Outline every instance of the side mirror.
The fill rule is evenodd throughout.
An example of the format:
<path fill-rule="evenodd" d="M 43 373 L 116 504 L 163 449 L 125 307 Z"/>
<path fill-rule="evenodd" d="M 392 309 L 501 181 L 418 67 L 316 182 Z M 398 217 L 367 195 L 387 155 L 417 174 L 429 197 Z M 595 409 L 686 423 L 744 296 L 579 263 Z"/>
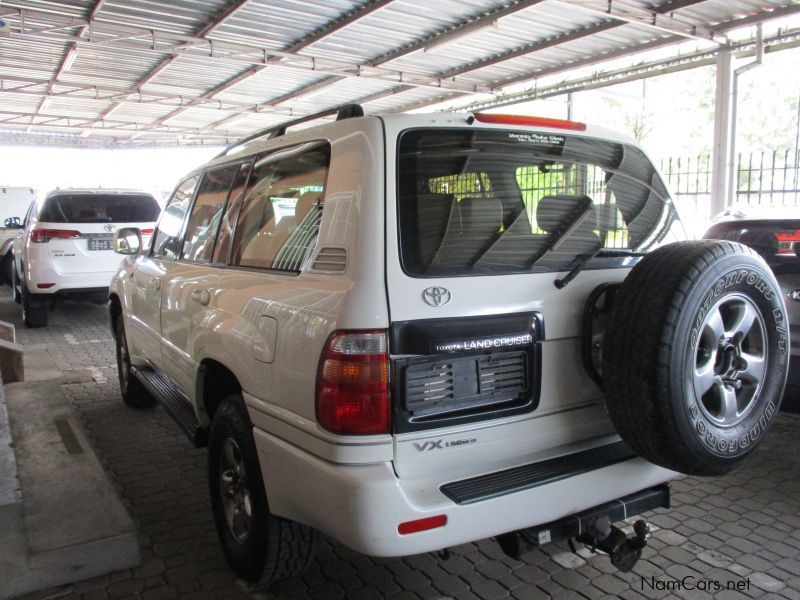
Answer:
<path fill-rule="evenodd" d="M 135 255 L 139 253 L 142 248 L 142 237 L 139 229 L 131 227 L 124 227 L 119 229 L 114 233 L 113 244 L 114 251 L 119 254 L 126 255 Z"/>
<path fill-rule="evenodd" d="M 4 224 L 5 228 L 21 228 L 22 226 L 21 221 L 19 217 L 10 217 L 5 219 Z"/>

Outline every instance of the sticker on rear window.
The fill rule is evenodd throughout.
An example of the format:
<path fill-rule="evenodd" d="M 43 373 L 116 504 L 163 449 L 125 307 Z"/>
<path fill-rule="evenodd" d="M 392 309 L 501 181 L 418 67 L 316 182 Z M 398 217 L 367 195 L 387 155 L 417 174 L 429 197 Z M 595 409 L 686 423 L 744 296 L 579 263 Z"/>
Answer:
<path fill-rule="evenodd" d="M 566 139 L 565 136 L 552 134 L 545 134 L 525 132 L 509 132 L 508 137 L 513 140 L 520 142 L 554 147 L 563 148 Z"/>

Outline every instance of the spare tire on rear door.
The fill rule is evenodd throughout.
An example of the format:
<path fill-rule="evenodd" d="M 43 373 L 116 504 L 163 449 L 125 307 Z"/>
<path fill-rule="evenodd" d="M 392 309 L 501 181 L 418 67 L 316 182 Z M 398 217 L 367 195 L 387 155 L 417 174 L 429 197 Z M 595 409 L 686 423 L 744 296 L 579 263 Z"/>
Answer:
<path fill-rule="evenodd" d="M 651 252 L 636 265 L 619 289 L 603 344 L 603 384 L 608 412 L 623 440 L 642 457 L 654 463 L 689 475 L 714 475 L 728 472 L 760 443 L 779 410 L 787 373 L 789 344 L 785 308 L 779 286 L 765 261 L 746 246 L 730 242 L 708 240 L 670 244 Z"/>

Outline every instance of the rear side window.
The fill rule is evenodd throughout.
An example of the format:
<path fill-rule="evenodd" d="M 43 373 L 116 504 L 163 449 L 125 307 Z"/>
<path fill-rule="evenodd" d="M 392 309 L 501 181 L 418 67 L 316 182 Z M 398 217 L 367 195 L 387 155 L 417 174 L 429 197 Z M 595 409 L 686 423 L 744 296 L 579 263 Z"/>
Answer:
<path fill-rule="evenodd" d="M 276 153 L 255 164 L 237 226 L 233 244 L 232 263 L 239 266 L 290 271 L 299 271 L 313 250 L 319 231 L 326 182 L 330 159 L 330 148 L 328 144 L 312 143 L 302 147 Z"/>
<path fill-rule="evenodd" d="M 41 222 L 56 223 L 132 223 L 153 222 L 157 220 L 159 215 L 159 206 L 152 196 L 145 194 L 94 194 L 68 194 L 52 196 L 46 199 L 39 218 Z"/>
<path fill-rule="evenodd" d="M 669 229 L 675 214 L 664 184 L 645 155 L 635 146 L 573 135 L 473 129 L 421 129 L 407 131 L 400 137 L 398 159 L 398 207 L 401 260 L 407 274 L 420 277 L 476 275 L 567 270 L 579 256 L 594 256 L 604 249 L 629 251 L 646 249 L 660 241 Z"/>
<path fill-rule="evenodd" d="M 207 171 L 204 176 L 198 191 L 187 225 L 185 239 L 181 255 L 182 259 L 198 262 L 210 262 L 215 240 L 227 199 L 234 178 L 240 166 L 236 164 Z"/>
<path fill-rule="evenodd" d="M 162 214 L 158 224 L 153 244 L 152 257 L 176 260 L 179 254 L 182 236 L 183 225 L 200 176 L 193 176 L 181 183 L 171 197 L 166 208 Z"/>
<path fill-rule="evenodd" d="M 217 240 L 213 253 L 213 263 L 227 263 L 229 257 L 233 234 L 234 229 L 244 196 L 245 188 L 250 171 L 252 167 L 252 163 L 249 163 L 241 165 L 232 185 L 226 210 L 222 217 Z"/>

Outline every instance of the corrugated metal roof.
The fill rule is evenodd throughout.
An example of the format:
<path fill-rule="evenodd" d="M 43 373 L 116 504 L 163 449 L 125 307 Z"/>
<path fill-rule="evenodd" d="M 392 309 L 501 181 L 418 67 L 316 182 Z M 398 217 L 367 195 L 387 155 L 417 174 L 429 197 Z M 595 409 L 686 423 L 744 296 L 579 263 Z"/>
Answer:
<path fill-rule="evenodd" d="M 436 0 L 222 0 L 5 0 L 0 6 L 0 15 L 11 24 L 11 33 L 0 37 L 0 129 L 25 134 L 90 135 L 120 144 L 144 144 L 172 140 L 176 143 L 221 143 L 255 130 L 347 102 L 362 102 L 368 113 L 412 110 L 446 101 L 466 103 L 490 100 L 552 78 L 602 67 L 602 62 L 692 40 L 696 48 L 713 50 L 728 44 L 727 31 L 778 16 L 800 14 L 800 0 Z"/>

